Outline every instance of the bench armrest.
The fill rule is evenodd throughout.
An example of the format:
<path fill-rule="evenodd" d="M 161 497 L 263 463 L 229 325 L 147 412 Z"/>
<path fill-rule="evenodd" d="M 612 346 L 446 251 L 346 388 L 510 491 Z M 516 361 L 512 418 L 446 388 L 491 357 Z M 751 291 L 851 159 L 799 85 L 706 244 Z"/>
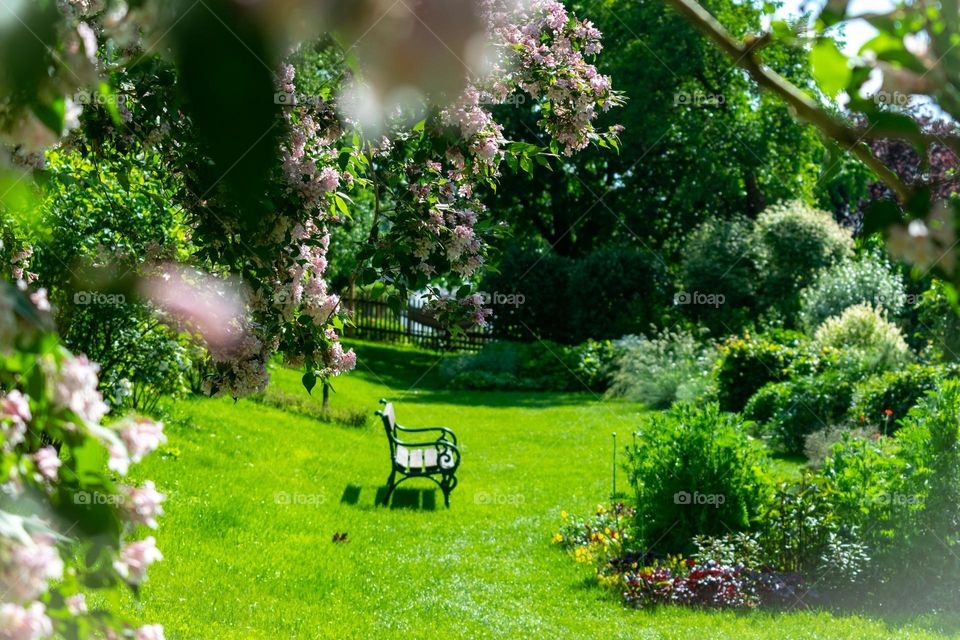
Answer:
<path fill-rule="evenodd" d="M 443 434 L 440 438 L 450 442 L 455 445 L 458 444 L 457 437 L 453 431 L 445 427 L 410 428 L 403 427 L 398 424 L 395 427 L 397 431 L 412 433 L 433 432 L 439 432 Z"/>

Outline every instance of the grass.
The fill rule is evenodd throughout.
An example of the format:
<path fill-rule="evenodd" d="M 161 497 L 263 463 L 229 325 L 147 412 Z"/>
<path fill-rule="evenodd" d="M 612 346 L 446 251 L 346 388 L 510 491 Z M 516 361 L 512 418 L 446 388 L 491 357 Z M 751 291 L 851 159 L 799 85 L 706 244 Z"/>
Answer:
<path fill-rule="evenodd" d="M 444 509 L 440 493 L 424 480 L 402 485 L 392 508 L 377 506 L 376 499 L 388 473 L 386 441 L 379 424 L 361 429 L 317 422 L 301 412 L 290 413 L 250 401 L 196 399 L 180 403 L 176 409 L 189 420 L 168 426 L 169 444 L 137 470 L 142 477 L 154 479 L 169 498 L 157 537 L 166 560 L 154 566 L 138 603 L 128 599 L 127 614 L 165 626 L 167 639 L 486 637 L 687 639 L 814 638 L 944 638 L 916 622 L 908 627 L 862 617 L 807 612 L 734 614 L 668 608 L 655 611 L 625 610 L 613 595 L 596 588 L 587 569 L 577 565 L 548 541 L 560 522 L 559 511 L 584 513 L 611 492 L 611 432 L 631 433 L 641 409 L 634 405 L 600 402 L 588 394 L 493 392 L 452 392 L 441 389 L 432 355 L 404 348 L 358 345 L 362 363 L 354 374 L 337 382 L 333 406 L 376 408 L 379 397 L 395 400 L 400 422 L 414 426 L 453 426 L 463 444 L 464 461 L 450 510 Z M 298 391 L 299 373 L 275 368 L 271 387 L 287 395 Z M 336 533 L 347 533 L 347 543 L 332 542 Z"/>

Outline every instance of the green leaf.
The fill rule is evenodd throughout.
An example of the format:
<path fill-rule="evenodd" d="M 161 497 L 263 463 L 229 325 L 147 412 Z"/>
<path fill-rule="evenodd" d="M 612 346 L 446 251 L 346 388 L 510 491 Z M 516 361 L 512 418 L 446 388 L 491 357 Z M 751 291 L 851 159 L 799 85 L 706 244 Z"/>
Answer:
<path fill-rule="evenodd" d="M 839 49 L 834 41 L 829 38 L 821 38 L 813 47 L 810 52 L 810 60 L 815 78 L 818 84 L 825 94 L 834 98 L 848 86 L 851 76 L 851 70 L 847 58 Z"/>
<path fill-rule="evenodd" d="M 302 383 L 305 389 L 312 395 L 312 391 L 315 386 L 317 382 L 317 378 L 313 369 L 312 368 L 307 370 L 304 374 L 302 378 Z"/>
<path fill-rule="evenodd" d="M 338 210 L 346 216 L 351 217 L 349 209 L 344 199 L 338 194 L 334 194 L 334 201 Z"/>

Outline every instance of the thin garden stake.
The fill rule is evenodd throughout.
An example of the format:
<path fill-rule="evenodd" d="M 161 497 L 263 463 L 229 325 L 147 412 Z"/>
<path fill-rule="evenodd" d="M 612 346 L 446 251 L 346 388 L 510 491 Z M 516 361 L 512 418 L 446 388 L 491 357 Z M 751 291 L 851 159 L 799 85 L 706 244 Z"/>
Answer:
<path fill-rule="evenodd" d="M 613 505 L 617 530 L 619 531 L 619 515 L 616 503 L 616 498 L 617 494 L 616 487 L 616 455 L 617 451 L 616 444 L 616 432 L 612 432 L 613 441 L 612 462 L 613 491 L 611 498 Z"/>

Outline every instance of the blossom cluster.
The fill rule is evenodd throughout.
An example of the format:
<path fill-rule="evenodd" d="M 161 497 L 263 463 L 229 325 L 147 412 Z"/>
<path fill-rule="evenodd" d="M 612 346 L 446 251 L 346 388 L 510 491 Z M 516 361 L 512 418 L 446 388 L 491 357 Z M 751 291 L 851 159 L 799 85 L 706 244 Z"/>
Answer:
<path fill-rule="evenodd" d="M 108 411 L 98 388 L 97 365 L 84 357 L 67 353 L 41 331 L 34 334 L 21 332 L 20 357 L 32 357 L 35 361 L 15 379 L 8 370 L 4 378 L 18 381 L 16 386 L 0 390 L 0 467 L 10 471 L 0 484 L 0 495 L 9 500 L 46 501 L 38 511 L 43 517 L 25 517 L 0 507 L 0 518 L 5 524 L 0 539 L 0 640 L 40 640 L 64 634 L 69 618 L 86 617 L 89 626 L 112 638 L 125 630 L 139 638 L 163 638 L 162 628 L 154 625 L 134 629 L 98 612 L 89 611 L 77 580 L 88 567 L 80 558 L 108 557 L 115 581 L 137 586 L 145 580 L 148 566 L 162 558 L 153 538 L 133 539 L 137 527 L 156 528 L 165 497 L 150 480 L 139 487 L 122 486 L 113 493 L 107 471 L 90 469 L 89 452 L 100 448 L 109 456 L 108 469 L 121 476 L 166 441 L 162 423 L 131 415 L 107 427 L 99 424 Z M 117 541 L 88 540 L 57 528 L 63 523 L 86 524 L 83 506 L 92 504 L 95 495 L 97 505 L 113 505 L 111 512 L 121 536 Z M 29 304 L 30 297 L 16 288 L 4 284 L 11 296 L 22 295 L 21 304 Z M 59 512 L 70 502 L 70 518 Z M 64 609 L 50 604 L 62 599 Z M 42 317 L 45 312 L 37 307 L 33 312 Z"/>

